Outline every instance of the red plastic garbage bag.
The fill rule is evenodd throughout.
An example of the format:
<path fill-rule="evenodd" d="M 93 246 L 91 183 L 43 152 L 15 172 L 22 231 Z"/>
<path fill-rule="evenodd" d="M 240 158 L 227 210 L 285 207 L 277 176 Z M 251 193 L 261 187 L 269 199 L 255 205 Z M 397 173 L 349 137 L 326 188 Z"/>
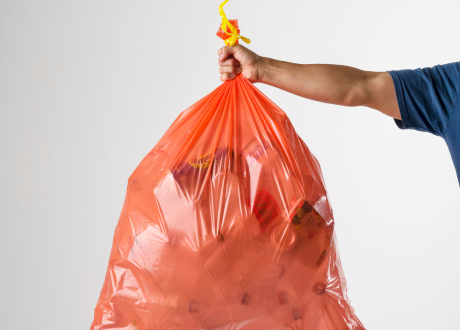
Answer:
<path fill-rule="evenodd" d="M 162 330 L 185 329 L 313 329 L 318 330 L 365 329 L 354 313 L 346 294 L 346 284 L 338 253 L 334 230 L 334 221 L 319 163 L 296 133 L 286 114 L 272 102 L 241 74 L 234 79 L 221 84 L 218 88 L 183 112 L 179 116 L 154 148 L 143 160 L 129 179 L 125 202 L 116 228 L 105 281 L 96 308 L 91 330 L 114 329 Z"/>

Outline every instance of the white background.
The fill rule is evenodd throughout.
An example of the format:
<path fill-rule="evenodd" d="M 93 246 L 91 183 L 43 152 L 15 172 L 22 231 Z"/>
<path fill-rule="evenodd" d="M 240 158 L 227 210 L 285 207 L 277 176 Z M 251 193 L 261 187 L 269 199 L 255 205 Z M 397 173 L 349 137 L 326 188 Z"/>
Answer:
<path fill-rule="evenodd" d="M 179 113 L 220 85 L 216 52 L 225 43 L 215 35 L 220 23 L 218 8 L 221 0 L 173 1 L 116 0 L 76 1 L 0 0 L 0 259 L 0 329 L 11 330 L 89 329 L 104 278 L 115 228 L 125 195 L 127 179 L 141 160 L 155 145 Z M 399 130 L 391 118 L 367 108 L 347 108 L 316 103 L 268 86 L 257 84 L 259 88 L 288 114 L 298 133 L 320 161 L 336 219 L 338 240 L 352 304 L 366 329 L 458 329 L 460 322 L 460 265 L 459 221 L 460 217 L 460 189 L 448 150 L 443 140 L 427 133 Z M 412 69 L 459 61 L 460 48 L 459 1 L 357 0 L 339 1 L 287 0 L 279 1 L 231 0 L 226 6 L 227 17 L 240 19 L 241 34 L 253 40 L 249 47 L 260 55 L 291 62 L 343 64 L 373 71 Z"/>

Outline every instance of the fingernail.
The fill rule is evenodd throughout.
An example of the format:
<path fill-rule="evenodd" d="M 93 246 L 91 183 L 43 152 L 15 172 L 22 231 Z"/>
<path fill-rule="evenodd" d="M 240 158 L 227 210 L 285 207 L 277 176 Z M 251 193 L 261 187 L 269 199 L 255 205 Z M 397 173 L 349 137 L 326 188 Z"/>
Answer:
<path fill-rule="evenodd" d="M 231 74 L 233 73 L 229 74 L 229 77 L 233 79 L 235 76 L 235 74 Z"/>
<path fill-rule="evenodd" d="M 223 57 L 221 54 L 219 57 L 219 61 L 221 61 Z"/>

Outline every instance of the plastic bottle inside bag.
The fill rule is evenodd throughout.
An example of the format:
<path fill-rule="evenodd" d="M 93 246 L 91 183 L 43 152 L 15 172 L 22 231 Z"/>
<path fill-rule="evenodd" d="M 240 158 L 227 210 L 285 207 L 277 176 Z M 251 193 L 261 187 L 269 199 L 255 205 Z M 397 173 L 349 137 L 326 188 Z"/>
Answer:
<path fill-rule="evenodd" d="M 217 225 L 221 228 L 220 231 L 226 238 L 233 238 L 243 240 L 249 240 L 259 235 L 260 231 L 256 217 L 247 207 L 244 203 L 241 186 L 237 176 L 229 172 L 223 172 L 216 175 L 212 180 L 212 190 L 210 195 L 211 201 L 211 215 Z"/>
<path fill-rule="evenodd" d="M 178 235 L 183 235 L 188 233 L 194 229 L 186 225 L 192 226 L 193 222 L 189 221 L 184 224 L 183 218 L 190 218 L 191 215 L 196 217 L 196 213 L 194 209 L 194 203 L 190 201 L 187 195 L 180 187 L 177 183 L 171 171 L 167 170 L 162 181 L 159 184 L 154 190 L 155 198 L 158 206 L 161 211 L 160 215 L 164 218 L 162 222 L 167 224 L 171 233 Z"/>
<path fill-rule="evenodd" d="M 208 276 L 210 280 L 223 276 L 227 273 L 230 268 L 232 264 L 237 258 L 237 256 L 232 248 L 234 244 L 228 240 L 223 240 L 225 241 L 220 242 L 212 249 L 203 250 L 200 255 L 201 259 L 202 266 L 205 272 Z"/>
<path fill-rule="evenodd" d="M 215 223 L 220 228 L 222 232 L 225 232 L 233 220 L 243 212 L 240 208 L 240 191 L 238 178 L 233 174 L 229 172 L 220 172 L 212 178 L 211 191 L 209 195 L 211 211 L 211 221 Z"/>
<path fill-rule="evenodd" d="M 126 239 L 127 243 L 132 243 L 126 259 L 128 261 L 137 267 L 144 269 L 152 276 L 157 276 L 161 260 L 165 247 L 169 247 L 171 243 L 171 237 L 168 238 L 157 226 L 148 225 L 145 229 L 143 227 L 139 227 L 134 234 L 131 235 Z"/>
<path fill-rule="evenodd" d="M 195 296 L 207 285 L 205 275 L 198 259 L 192 258 L 187 255 L 183 255 L 179 252 L 166 246 L 158 267 L 156 279 L 161 287 L 165 289 L 178 291 L 188 296 L 193 297 Z"/>
<path fill-rule="evenodd" d="M 226 276 L 219 279 L 216 283 L 214 289 L 214 293 L 220 305 L 229 306 L 238 304 L 242 304 L 245 294 L 242 289 L 238 282 L 228 276 Z"/>
<path fill-rule="evenodd" d="M 278 249 L 282 251 L 288 251 L 292 249 L 296 245 L 298 238 L 299 234 L 297 230 L 293 224 L 289 221 L 284 221 L 274 227 L 271 233 L 271 241 L 274 246 Z"/>
<path fill-rule="evenodd" d="M 289 173 L 281 155 L 267 142 L 262 142 L 254 138 L 247 143 L 240 155 L 249 176 L 249 194 L 248 203 L 251 207 L 259 222 L 262 233 L 267 233 L 277 225 L 283 212 L 289 213 L 291 207 L 289 204 L 293 196 L 300 196 L 301 194 L 297 185 L 293 174 Z"/>
<path fill-rule="evenodd" d="M 191 200 L 187 192 L 182 189 L 175 179 L 171 171 L 167 170 L 162 180 L 154 190 L 154 194 L 157 207 L 160 209 L 161 223 L 165 224 L 169 233 L 178 237 L 178 238 L 186 236 L 198 239 L 196 223 L 202 223 L 206 226 L 209 225 L 209 220 L 210 214 L 209 207 L 204 199 L 195 200 Z M 194 245 L 200 245 L 196 241 Z M 189 219 L 186 221 L 183 219 Z"/>
<path fill-rule="evenodd" d="M 233 325 L 235 327 L 237 323 L 258 320 L 265 315 L 269 316 L 277 307 L 277 302 L 274 303 L 272 298 L 262 292 L 259 294 L 256 292 L 250 293 L 242 291 L 240 287 L 235 283 L 222 281 L 216 285 L 216 290 L 212 295 L 219 297 L 219 301 L 216 302 L 214 297 L 206 299 L 204 296 L 203 301 L 199 301 L 197 305 L 198 315 L 200 319 L 199 326 L 208 329 L 212 329 L 220 327 Z M 225 294 L 230 296 L 231 303 L 222 301 L 224 288 L 229 291 L 235 292 Z"/>

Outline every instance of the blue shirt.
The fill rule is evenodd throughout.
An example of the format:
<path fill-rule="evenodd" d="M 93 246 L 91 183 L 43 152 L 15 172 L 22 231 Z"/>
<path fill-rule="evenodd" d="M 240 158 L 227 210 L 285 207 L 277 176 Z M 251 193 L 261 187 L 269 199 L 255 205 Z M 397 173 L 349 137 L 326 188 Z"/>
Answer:
<path fill-rule="evenodd" d="M 447 144 L 455 167 L 458 179 L 460 185 L 460 103 L 459 99 L 460 85 L 460 62 L 434 66 L 430 68 L 411 70 L 388 71 L 393 79 L 402 120 L 395 119 L 397 126 L 402 129 L 412 129 L 431 133 L 443 138 Z"/>

